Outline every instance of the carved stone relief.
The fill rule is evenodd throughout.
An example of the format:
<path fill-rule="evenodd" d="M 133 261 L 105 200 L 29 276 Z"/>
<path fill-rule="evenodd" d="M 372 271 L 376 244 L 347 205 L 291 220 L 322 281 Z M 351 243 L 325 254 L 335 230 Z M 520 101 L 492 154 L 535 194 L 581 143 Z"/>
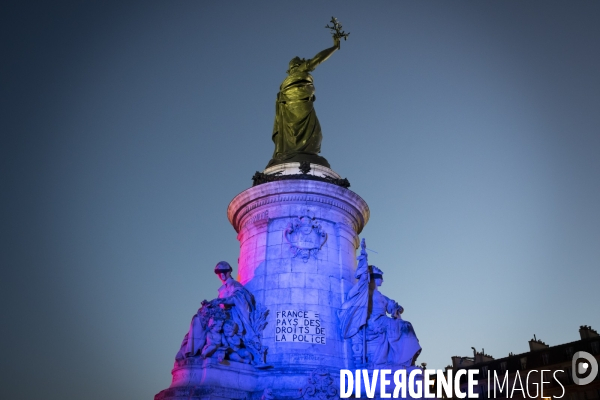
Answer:
<path fill-rule="evenodd" d="M 321 226 L 315 218 L 308 215 L 300 216 L 289 223 L 285 231 L 285 237 L 290 246 L 290 250 L 294 257 L 300 257 L 306 263 L 311 256 L 315 258 L 318 252 L 327 240 L 327 233 L 323 231 Z"/>
<path fill-rule="evenodd" d="M 300 390 L 303 399 L 316 399 L 320 400 L 335 399 L 339 398 L 338 395 L 338 390 L 331 375 L 327 369 L 321 367 L 311 371 L 307 385 Z"/>

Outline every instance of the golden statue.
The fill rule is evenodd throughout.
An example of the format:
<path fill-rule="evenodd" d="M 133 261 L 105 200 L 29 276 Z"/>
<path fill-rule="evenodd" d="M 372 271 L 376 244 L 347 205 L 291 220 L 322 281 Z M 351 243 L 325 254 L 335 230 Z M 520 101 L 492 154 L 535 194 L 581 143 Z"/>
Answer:
<path fill-rule="evenodd" d="M 328 59 L 336 50 L 340 49 L 340 38 L 347 39 L 348 33 L 341 32 L 341 25 L 332 17 L 332 26 L 327 25 L 326 28 L 332 29 L 334 45 L 320 52 L 311 59 L 302 59 L 295 56 L 289 63 L 288 75 L 281 85 L 276 101 L 276 112 L 272 138 L 275 144 L 275 148 L 273 156 L 267 167 L 283 163 L 307 161 L 329 167 L 327 160 L 319 155 L 322 137 L 321 128 L 314 109 L 315 93 L 315 88 L 313 84 L 313 78 L 310 73 L 321 63 Z"/>

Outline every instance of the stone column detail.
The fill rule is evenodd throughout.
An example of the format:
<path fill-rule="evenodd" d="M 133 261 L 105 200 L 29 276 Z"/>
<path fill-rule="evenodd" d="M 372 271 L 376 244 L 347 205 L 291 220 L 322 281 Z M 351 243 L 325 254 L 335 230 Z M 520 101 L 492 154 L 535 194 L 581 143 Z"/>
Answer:
<path fill-rule="evenodd" d="M 365 201 L 352 191 L 330 183 L 311 180 L 283 180 L 258 185 L 241 193 L 232 200 L 228 208 L 229 221 L 237 232 L 240 243 L 239 270 L 238 280 L 253 293 L 257 301 L 270 310 L 268 324 L 263 333 L 263 344 L 269 347 L 266 361 L 277 370 L 296 371 L 303 377 L 317 366 L 337 370 L 348 367 L 348 352 L 339 332 L 337 314 L 347 292 L 355 281 L 353 274 L 356 267 L 356 250 L 359 244 L 358 235 L 369 220 L 369 209 Z M 298 381 L 282 379 L 277 386 L 297 387 Z M 278 333 L 278 327 L 292 333 L 285 333 L 285 341 Z M 294 322 L 310 325 L 301 330 Z"/>

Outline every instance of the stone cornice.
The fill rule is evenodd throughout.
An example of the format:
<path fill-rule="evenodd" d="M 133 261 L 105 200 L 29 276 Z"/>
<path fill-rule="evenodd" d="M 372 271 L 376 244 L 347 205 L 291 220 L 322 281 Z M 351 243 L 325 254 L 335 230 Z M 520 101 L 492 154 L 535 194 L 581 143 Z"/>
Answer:
<path fill-rule="evenodd" d="M 267 183 L 250 188 L 239 194 L 231 201 L 228 207 L 228 218 L 235 230 L 239 232 L 246 217 L 254 210 L 265 205 L 277 203 L 293 203 L 312 202 L 325 204 L 342 211 L 352 218 L 356 233 L 360 233 L 368 221 L 370 213 L 367 203 L 359 196 L 350 190 L 330 183 L 308 180 L 290 180 Z"/>

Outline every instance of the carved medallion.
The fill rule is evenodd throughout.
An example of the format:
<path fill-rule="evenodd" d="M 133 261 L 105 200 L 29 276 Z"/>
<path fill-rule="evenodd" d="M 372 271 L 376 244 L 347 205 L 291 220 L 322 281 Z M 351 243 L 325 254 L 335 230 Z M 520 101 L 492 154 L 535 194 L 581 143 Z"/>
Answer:
<path fill-rule="evenodd" d="M 285 231 L 285 237 L 290 245 L 290 249 L 294 257 L 300 256 L 306 263 L 311 256 L 316 257 L 316 253 L 320 250 L 327 240 L 327 234 L 322 229 L 316 218 L 306 215 L 294 219 L 293 221 L 289 223 Z"/>
<path fill-rule="evenodd" d="M 303 399 L 317 399 L 321 400 L 334 399 L 338 399 L 338 390 L 334 384 L 334 380 L 327 369 L 321 367 L 311 371 L 310 375 L 308 379 L 308 383 L 305 387 L 301 389 L 301 394 Z"/>

